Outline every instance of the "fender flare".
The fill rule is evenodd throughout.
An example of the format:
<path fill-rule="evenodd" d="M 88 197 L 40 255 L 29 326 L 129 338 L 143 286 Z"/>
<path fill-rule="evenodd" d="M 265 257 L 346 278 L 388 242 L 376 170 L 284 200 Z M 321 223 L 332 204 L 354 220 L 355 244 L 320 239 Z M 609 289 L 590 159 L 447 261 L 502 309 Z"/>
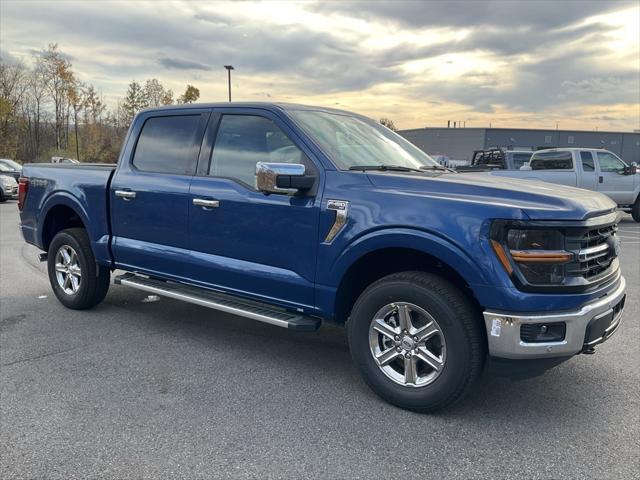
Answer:
<path fill-rule="evenodd" d="M 61 206 L 66 206 L 76 213 L 83 223 L 91 237 L 91 233 L 89 230 L 89 224 L 87 212 L 79 201 L 72 195 L 67 192 L 61 191 L 57 191 L 50 194 L 41 205 L 40 211 L 41 211 L 40 217 L 38 221 L 37 240 L 41 246 L 44 246 L 43 235 L 45 222 L 51 210 L 56 207 Z"/>
<path fill-rule="evenodd" d="M 389 227 L 369 232 L 348 244 L 334 262 L 331 268 L 331 278 L 335 280 L 338 285 L 350 267 L 363 256 L 376 251 L 388 248 L 406 248 L 422 252 L 438 259 L 458 273 L 468 285 L 484 285 L 491 284 L 485 271 L 471 255 L 449 240 L 432 232 L 412 228 L 400 227 Z"/>

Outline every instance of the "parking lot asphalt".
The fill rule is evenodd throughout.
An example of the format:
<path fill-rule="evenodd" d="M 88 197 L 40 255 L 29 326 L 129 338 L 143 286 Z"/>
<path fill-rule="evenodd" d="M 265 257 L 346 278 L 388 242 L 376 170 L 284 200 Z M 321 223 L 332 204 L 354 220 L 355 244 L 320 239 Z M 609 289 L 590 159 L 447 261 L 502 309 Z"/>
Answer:
<path fill-rule="evenodd" d="M 351 364 L 344 329 L 326 324 L 317 333 L 297 333 L 164 298 L 151 302 L 145 293 L 113 285 L 105 301 L 91 312 L 66 310 L 51 293 L 44 264 L 37 262 L 37 249 L 25 244 L 19 234 L 16 202 L 0 203 L 0 478 L 400 478 L 638 478 L 640 459 L 640 226 L 626 216 L 620 228 L 623 269 L 629 285 L 624 322 L 614 337 L 598 348 L 595 356 L 580 355 L 537 378 L 516 382 L 485 375 L 474 392 L 451 411 L 433 416 L 400 410 L 380 400 L 364 384 Z"/>

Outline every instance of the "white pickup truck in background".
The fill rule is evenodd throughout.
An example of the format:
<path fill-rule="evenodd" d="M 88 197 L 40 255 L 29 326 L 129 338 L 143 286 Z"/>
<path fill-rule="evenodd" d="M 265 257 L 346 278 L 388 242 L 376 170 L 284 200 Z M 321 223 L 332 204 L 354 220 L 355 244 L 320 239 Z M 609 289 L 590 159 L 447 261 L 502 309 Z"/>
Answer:
<path fill-rule="evenodd" d="M 603 149 L 569 148 L 537 150 L 531 157 L 530 161 L 518 170 L 493 170 L 487 174 L 491 175 L 543 181 L 576 187 L 600 192 L 608 196 L 617 203 L 621 210 L 631 213 L 636 222 L 640 222 L 640 175 L 636 164 L 629 165 L 613 153 Z"/>

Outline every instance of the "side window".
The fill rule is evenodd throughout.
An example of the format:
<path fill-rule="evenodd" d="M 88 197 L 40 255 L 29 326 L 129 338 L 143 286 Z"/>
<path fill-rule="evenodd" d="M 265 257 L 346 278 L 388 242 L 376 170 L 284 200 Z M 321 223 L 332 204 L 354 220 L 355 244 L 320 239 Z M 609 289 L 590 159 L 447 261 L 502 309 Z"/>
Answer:
<path fill-rule="evenodd" d="M 212 176 L 227 177 L 240 181 L 252 187 L 255 185 L 255 170 L 257 162 L 289 163 L 305 163 L 304 154 L 272 120 L 263 117 L 248 115 L 223 115 L 218 130 L 208 174 Z"/>
<path fill-rule="evenodd" d="M 194 174 L 197 161 L 197 153 L 196 142 L 198 138 L 200 119 L 200 115 L 152 117 L 146 120 L 138 139 L 133 159 L 133 164 L 137 169 L 142 171 L 162 173 L 185 174 L 190 175 Z"/>
<path fill-rule="evenodd" d="M 614 155 L 608 152 L 598 152 L 597 156 L 600 169 L 601 172 L 619 172 L 623 171 L 626 165 L 618 158 Z"/>
<path fill-rule="evenodd" d="M 571 152 L 545 152 L 543 153 L 538 153 L 534 154 L 530 162 L 531 170 L 571 170 L 573 166 L 572 156 Z"/>
<path fill-rule="evenodd" d="M 591 152 L 581 151 L 580 153 L 583 171 L 587 172 L 591 172 L 595 171 L 595 167 L 593 157 Z"/>
<path fill-rule="evenodd" d="M 520 169 L 525 163 L 529 162 L 531 158 L 531 154 L 523 153 L 514 153 L 513 156 L 513 168 L 516 169 Z"/>

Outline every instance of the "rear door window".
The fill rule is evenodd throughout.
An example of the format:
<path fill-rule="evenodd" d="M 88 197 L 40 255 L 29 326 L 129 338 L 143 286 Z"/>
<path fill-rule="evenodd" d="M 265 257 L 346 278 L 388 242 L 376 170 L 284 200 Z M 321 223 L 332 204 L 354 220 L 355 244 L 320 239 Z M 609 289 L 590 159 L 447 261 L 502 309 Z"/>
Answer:
<path fill-rule="evenodd" d="M 593 156 L 591 152 L 582 151 L 580 153 L 583 171 L 586 172 L 591 172 L 595 171 L 595 168 Z"/>
<path fill-rule="evenodd" d="M 573 169 L 572 152 L 543 152 L 541 153 L 535 153 L 530 162 L 530 167 L 534 170 L 569 170 Z"/>
<path fill-rule="evenodd" d="M 138 139 L 133 160 L 134 167 L 139 170 L 149 172 L 194 175 L 196 166 L 198 151 L 204 128 L 201 115 L 180 115 L 173 116 L 152 117 L 146 120 Z"/>

